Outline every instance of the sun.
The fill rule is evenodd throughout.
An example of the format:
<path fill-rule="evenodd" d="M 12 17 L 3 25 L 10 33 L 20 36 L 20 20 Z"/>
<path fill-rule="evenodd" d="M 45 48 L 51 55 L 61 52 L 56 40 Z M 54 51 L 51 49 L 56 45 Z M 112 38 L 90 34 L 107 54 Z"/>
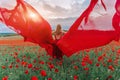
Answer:
<path fill-rule="evenodd" d="M 28 15 L 32 18 L 37 18 L 37 15 L 35 13 L 31 13 Z"/>
<path fill-rule="evenodd" d="M 29 10 L 27 15 L 28 17 L 29 18 L 36 22 L 40 21 L 41 23 L 42 19 L 41 15 L 40 15 L 35 12 L 31 10 Z"/>

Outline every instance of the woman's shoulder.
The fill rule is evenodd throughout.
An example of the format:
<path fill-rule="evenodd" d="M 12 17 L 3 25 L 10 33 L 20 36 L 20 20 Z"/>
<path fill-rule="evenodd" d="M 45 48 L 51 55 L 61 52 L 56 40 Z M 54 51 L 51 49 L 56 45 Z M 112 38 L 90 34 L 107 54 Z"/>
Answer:
<path fill-rule="evenodd" d="M 62 31 L 62 34 L 65 34 L 66 32 L 67 31 Z"/>
<path fill-rule="evenodd" d="M 52 31 L 52 35 L 55 35 L 57 33 L 54 31 Z"/>

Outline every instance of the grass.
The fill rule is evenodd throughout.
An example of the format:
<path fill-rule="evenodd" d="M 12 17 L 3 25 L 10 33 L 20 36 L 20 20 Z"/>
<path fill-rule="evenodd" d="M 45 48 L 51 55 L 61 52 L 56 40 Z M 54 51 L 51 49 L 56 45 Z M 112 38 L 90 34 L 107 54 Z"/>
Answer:
<path fill-rule="evenodd" d="M 110 44 L 105 46 L 92 49 L 89 49 L 78 52 L 72 56 L 68 58 L 69 57 L 64 56 L 62 60 L 53 59 L 53 58 L 46 54 L 46 51 L 38 46 L 0 46 L 0 80 L 120 80 L 120 75 L 119 77 L 120 71 L 120 46 L 112 43 Z"/>

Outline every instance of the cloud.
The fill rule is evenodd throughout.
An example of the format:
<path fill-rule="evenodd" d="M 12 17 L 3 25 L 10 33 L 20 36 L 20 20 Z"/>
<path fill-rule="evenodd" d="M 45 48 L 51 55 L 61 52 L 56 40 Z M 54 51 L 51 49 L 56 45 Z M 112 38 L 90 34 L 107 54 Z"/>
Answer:
<path fill-rule="evenodd" d="M 69 28 L 73 23 L 80 15 L 87 7 L 89 4 L 90 0 L 24 0 L 27 2 L 35 8 L 46 20 L 48 20 L 51 25 L 51 26 L 55 26 L 59 23 L 64 26 L 69 26 L 66 28 Z M 104 1 L 106 6 L 107 6 L 107 11 L 105 11 L 101 5 L 100 1 L 99 3 L 95 8 L 93 13 L 92 14 L 93 19 L 94 17 L 94 21 L 99 21 L 99 18 L 103 15 L 109 16 L 112 17 L 115 11 L 114 9 L 115 1 L 116 0 L 107 1 L 109 0 L 102 0 Z M 16 4 L 16 0 L 0 0 L 0 7 L 2 7 L 13 8 Z M 102 24 L 101 22 L 100 25 L 97 26 L 103 25 Z M 110 22 L 106 22 L 107 24 Z"/>
<path fill-rule="evenodd" d="M 115 5 L 115 1 L 108 2 L 107 0 L 104 0 L 105 4 L 107 8 L 107 11 L 105 11 L 100 2 L 98 5 L 97 4 L 94 10 L 90 16 L 90 20 L 93 22 L 96 27 L 96 29 L 105 30 L 103 29 L 108 30 L 113 30 L 112 23 L 112 18 L 115 12 L 114 5 Z M 81 4 L 79 3 L 75 3 L 71 5 L 72 7 L 71 9 L 67 9 L 69 10 L 65 13 L 68 15 L 65 15 L 64 14 L 63 12 L 61 15 L 63 14 L 65 16 L 67 17 L 65 18 L 60 18 L 60 17 L 56 19 L 52 19 L 48 21 L 53 25 L 53 27 L 58 24 L 62 24 L 63 26 L 67 26 L 67 29 L 71 28 L 70 27 L 80 15 L 82 11 L 86 8 L 89 3 L 90 2 L 85 1 L 83 5 L 82 3 L 82 7 L 78 6 Z"/>
<path fill-rule="evenodd" d="M 15 33 L 15 32 L 7 27 L 3 24 L 0 23 L 0 33 Z"/>
<path fill-rule="evenodd" d="M 4 7 L 9 9 L 13 9 L 16 4 L 16 0 L 0 0 L 0 7 Z"/>
<path fill-rule="evenodd" d="M 107 0 L 103 0 L 104 4 L 106 5 L 107 11 L 105 11 L 101 3 L 101 0 L 100 0 L 96 6 L 94 11 L 98 13 L 107 13 L 112 15 L 115 11 L 114 6 L 116 1 L 114 0 L 109 1 Z"/>
<path fill-rule="evenodd" d="M 81 10 L 83 3 L 85 0 L 79 0 L 81 1 L 75 0 L 24 0 L 33 6 L 43 17 L 48 19 L 49 18 L 62 18 L 71 17 L 72 15 L 72 17 L 80 15 L 80 14 L 82 10 Z"/>
<path fill-rule="evenodd" d="M 64 30 L 65 28 L 65 30 L 69 29 L 74 22 L 77 18 L 78 17 L 71 17 L 67 18 L 60 18 L 52 19 L 48 19 L 48 21 L 51 25 L 52 29 L 56 29 L 55 28 L 57 24 L 61 24 Z"/>
<path fill-rule="evenodd" d="M 68 14 L 66 13 L 69 12 L 69 10 L 61 7 L 59 6 L 54 6 L 54 7 L 48 4 L 44 3 L 42 6 L 43 9 L 46 10 L 47 13 L 50 13 L 47 15 L 50 15 L 50 17 L 64 17 Z M 63 14 L 64 14 L 64 15 L 63 16 Z"/>

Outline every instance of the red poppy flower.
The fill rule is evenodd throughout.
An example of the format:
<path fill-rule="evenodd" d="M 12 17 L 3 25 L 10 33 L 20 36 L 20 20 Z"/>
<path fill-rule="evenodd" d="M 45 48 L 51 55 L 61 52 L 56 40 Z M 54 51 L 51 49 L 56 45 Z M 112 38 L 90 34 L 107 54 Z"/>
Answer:
<path fill-rule="evenodd" d="M 106 79 L 106 80 L 110 80 L 112 77 L 112 75 L 109 75 Z"/>
<path fill-rule="evenodd" d="M 105 57 L 106 55 L 106 53 L 103 53 L 102 56 Z"/>
<path fill-rule="evenodd" d="M 44 63 L 44 61 L 38 61 L 40 62 L 38 63 L 43 65 Z"/>
<path fill-rule="evenodd" d="M 107 66 L 103 61 L 102 65 L 105 67 Z"/>
<path fill-rule="evenodd" d="M 99 67 L 101 65 L 98 63 L 96 63 L 96 66 Z"/>
<path fill-rule="evenodd" d="M 57 69 L 55 69 L 56 74 L 58 72 L 60 71 Z"/>
<path fill-rule="evenodd" d="M 46 77 L 44 76 L 48 76 L 47 75 L 45 70 L 41 70 L 40 74 L 42 75 L 40 76 Z"/>
<path fill-rule="evenodd" d="M 53 69 L 54 67 L 54 65 L 52 64 L 50 64 L 48 65 L 50 69 Z"/>
<path fill-rule="evenodd" d="M 103 56 L 99 56 L 98 59 L 99 62 L 103 60 Z"/>
<path fill-rule="evenodd" d="M 76 75 L 74 75 L 74 80 L 78 80 L 78 76 Z"/>
<path fill-rule="evenodd" d="M 36 63 L 36 60 L 34 60 L 33 63 Z"/>
<path fill-rule="evenodd" d="M 6 76 L 1 79 L 3 80 L 8 80 L 8 76 Z"/>
<path fill-rule="evenodd" d="M 32 64 L 28 64 L 28 68 L 32 68 L 34 66 Z"/>
<path fill-rule="evenodd" d="M 26 58 L 26 55 L 24 55 L 23 58 Z"/>
<path fill-rule="evenodd" d="M 19 51 L 22 49 L 18 48 Z"/>
<path fill-rule="evenodd" d="M 89 55 L 86 55 L 86 56 L 82 58 L 82 62 L 85 62 L 89 64 L 92 64 L 92 59 L 91 61 Z"/>
<path fill-rule="evenodd" d="M 14 59 L 15 58 L 19 55 L 18 54 L 16 51 L 13 55 Z"/>
<path fill-rule="evenodd" d="M 78 66 L 74 66 L 74 69 L 77 70 L 78 70 Z"/>
<path fill-rule="evenodd" d="M 16 52 L 14 52 L 14 55 L 18 55 L 18 53 Z"/>
<path fill-rule="evenodd" d="M 118 48 L 117 53 L 120 53 L 120 49 L 119 50 Z"/>
<path fill-rule="evenodd" d="M 16 59 L 16 62 L 19 63 L 20 61 L 20 59 Z"/>
<path fill-rule="evenodd" d="M 49 60 L 52 61 L 53 59 L 54 58 L 50 57 Z"/>
<path fill-rule="evenodd" d="M 86 66 L 87 65 L 86 62 L 82 61 L 81 64 L 82 66 Z"/>
<path fill-rule="evenodd" d="M 37 80 L 39 79 L 35 76 L 33 76 L 32 75 L 31 80 Z"/>
<path fill-rule="evenodd" d="M 86 71 L 88 71 L 90 69 L 86 67 L 86 68 L 83 69 Z"/>
<path fill-rule="evenodd" d="M 108 68 L 109 69 L 113 71 L 114 71 L 114 67 L 111 65 L 109 65 Z"/>
<path fill-rule="evenodd" d="M 110 78 L 108 79 L 112 78 L 112 75 L 111 75 L 107 77 Z"/>
<path fill-rule="evenodd" d="M 112 61 L 112 59 L 108 59 L 107 62 L 111 63 Z"/>
<path fill-rule="evenodd" d="M 92 60 L 89 59 L 87 62 L 87 63 L 92 64 Z"/>
<path fill-rule="evenodd" d="M 58 64 L 61 66 L 63 62 L 61 60 Z"/>
<path fill-rule="evenodd" d="M 25 74 L 28 74 L 30 72 L 27 70 L 25 70 Z"/>
<path fill-rule="evenodd" d="M 117 55 L 120 55 L 120 49 L 117 50 Z"/>
<path fill-rule="evenodd" d="M 35 67 L 35 70 L 39 70 L 41 68 Z"/>
<path fill-rule="evenodd" d="M 37 58 L 40 58 L 40 56 L 37 56 Z"/>
<path fill-rule="evenodd" d="M 83 62 L 87 62 L 89 60 L 89 56 L 87 54 L 86 56 L 82 58 L 82 60 Z"/>
<path fill-rule="evenodd" d="M 6 69 L 6 65 L 5 67 L 3 64 L 2 69 Z"/>
<path fill-rule="evenodd" d="M 18 68 L 19 66 L 18 67 L 17 63 L 15 67 Z"/>
<path fill-rule="evenodd" d="M 12 65 L 9 65 L 10 70 L 12 67 Z"/>
<path fill-rule="evenodd" d="M 27 62 L 22 61 L 21 64 L 22 66 L 26 66 L 27 64 Z"/>
<path fill-rule="evenodd" d="M 52 80 L 52 78 L 48 78 L 47 80 Z"/>
<path fill-rule="evenodd" d="M 117 67 L 119 64 L 118 63 L 119 59 L 116 59 L 115 58 L 114 63 Z"/>

